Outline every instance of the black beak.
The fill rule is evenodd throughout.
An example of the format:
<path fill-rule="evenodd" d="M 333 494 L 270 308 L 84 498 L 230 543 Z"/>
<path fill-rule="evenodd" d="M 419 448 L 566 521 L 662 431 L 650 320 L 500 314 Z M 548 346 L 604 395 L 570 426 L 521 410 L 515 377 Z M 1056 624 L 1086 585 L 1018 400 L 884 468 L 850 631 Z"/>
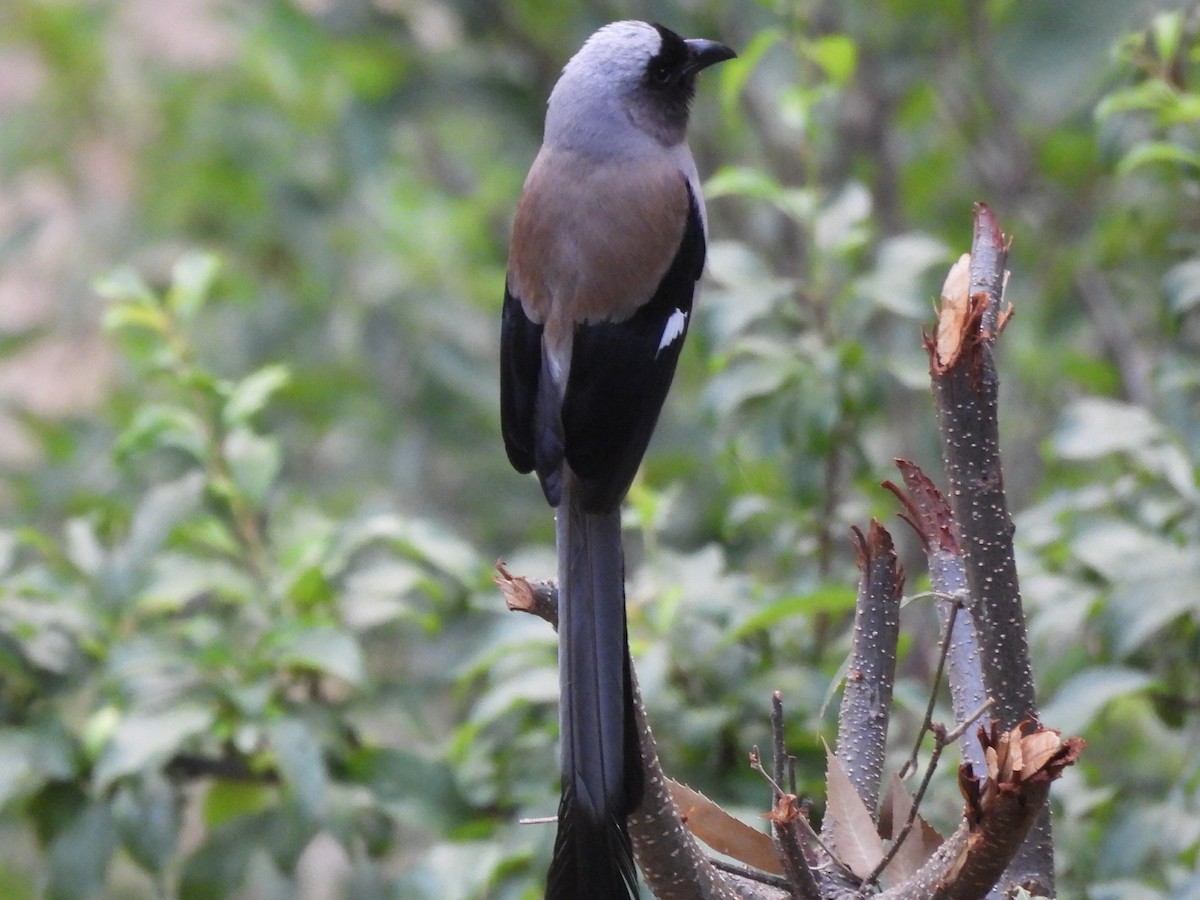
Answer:
<path fill-rule="evenodd" d="M 689 58 L 684 69 L 684 74 L 688 75 L 693 74 L 718 63 L 734 58 L 738 55 L 729 47 L 718 42 L 705 39 L 687 39 L 685 43 L 689 51 Z"/>

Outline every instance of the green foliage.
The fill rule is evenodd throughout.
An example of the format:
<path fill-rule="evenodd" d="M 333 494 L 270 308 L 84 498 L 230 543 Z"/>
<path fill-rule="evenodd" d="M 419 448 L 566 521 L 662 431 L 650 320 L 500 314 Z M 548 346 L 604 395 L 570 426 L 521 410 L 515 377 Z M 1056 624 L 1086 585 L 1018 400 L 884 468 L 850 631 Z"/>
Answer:
<path fill-rule="evenodd" d="M 541 622 L 504 613 L 486 575 L 493 558 L 534 577 L 552 572 L 551 521 L 534 485 L 510 473 L 496 433 L 495 344 L 509 216 L 539 138 L 545 96 L 569 50 L 604 20 L 636 13 L 730 42 L 741 56 L 704 77 L 691 140 L 708 186 L 710 267 L 692 337 L 653 448 L 628 503 L 630 637 L 667 768 L 755 822 L 766 792 L 744 763 L 747 747 L 766 743 L 769 692 L 783 690 L 802 788 L 817 794 L 856 577 L 845 529 L 896 511 L 878 485 L 901 455 L 936 470 L 937 446 L 920 335 L 947 264 L 966 246 L 971 201 L 987 200 L 1013 235 L 1013 319 L 1002 350 L 1004 453 L 1046 722 L 1089 739 L 1082 765 L 1055 790 L 1062 897 L 1189 897 L 1200 843 L 1195 736 L 1200 644 L 1197 508 L 1200 269 L 1198 35 L 1193 14 L 1169 7 L 1140 23 L 1123 0 L 1090 3 L 1087 17 L 1061 3 L 709 3 L 641 9 L 617 5 L 298 2 L 154 4 L 11 0 L 0 16 L 0 350 L 0 896 L 283 897 L 324 876 L 351 897 L 532 897 L 549 853 L 550 830 L 514 821 L 552 813 L 556 791 L 554 634 Z M 934 644 L 925 604 L 912 603 L 894 736 L 903 745 L 923 704 Z M 945 824 L 958 813 L 949 778 L 929 811 Z M 921 588 L 919 563 L 909 547 L 910 591 Z"/>
<path fill-rule="evenodd" d="M 378 785 L 380 767 L 421 766 L 433 778 L 409 785 L 452 818 L 454 788 L 432 760 L 373 745 L 352 722 L 367 706 L 374 676 L 368 671 L 364 643 L 389 625 L 419 619 L 422 604 L 453 605 L 484 573 L 475 552 L 418 520 L 388 514 L 334 523 L 279 489 L 282 454 L 277 437 L 262 430 L 260 423 L 291 378 L 285 365 L 268 364 L 239 379 L 221 378 L 204 365 L 190 337 L 219 279 L 219 265 L 212 255 L 189 255 L 175 264 L 169 288 L 157 293 L 129 272 L 117 272 L 97 285 L 110 304 L 103 321 L 138 377 L 140 401 L 114 439 L 114 456 L 139 493 L 126 514 L 100 512 L 66 521 L 61 536 L 20 529 L 7 532 L 0 631 L 6 677 L 0 700 L 5 778 L 0 803 L 29 820 L 45 853 L 48 897 L 88 897 L 101 889 L 118 848 L 166 893 L 183 897 L 224 895 L 242 883 L 255 854 L 266 853 L 281 877 L 292 878 L 303 851 L 318 833 L 328 833 L 363 867 L 390 845 L 398 822 L 392 792 Z M 202 830 L 189 849 L 181 845 L 185 811 L 198 808 Z"/>

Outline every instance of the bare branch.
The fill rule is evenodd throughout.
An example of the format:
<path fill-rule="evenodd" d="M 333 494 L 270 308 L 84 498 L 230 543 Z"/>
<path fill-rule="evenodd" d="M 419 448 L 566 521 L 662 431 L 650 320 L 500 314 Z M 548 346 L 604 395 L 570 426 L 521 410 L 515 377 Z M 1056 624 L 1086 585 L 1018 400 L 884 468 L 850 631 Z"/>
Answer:
<path fill-rule="evenodd" d="M 747 881 L 760 883 L 790 893 L 790 885 L 787 878 L 741 864 L 713 857 L 710 861 L 715 868 L 721 871 L 738 877 Z"/>
<path fill-rule="evenodd" d="M 996 715 L 1005 729 L 1038 715 L 1012 540 L 1014 530 L 1005 495 L 999 449 L 998 412 L 998 378 L 991 347 L 1012 312 L 1003 302 L 1008 244 L 988 206 L 976 204 L 972 254 L 951 269 L 943 293 L 935 338 L 926 339 L 951 504 L 965 563 L 966 578 L 981 649 L 984 684 L 988 695 L 996 700 Z M 1006 878 L 1007 884 L 1028 884 L 1047 894 L 1053 894 L 1053 856 L 1048 815 L 1041 815 L 1036 833 Z"/>
<path fill-rule="evenodd" d="M 860 573 L 852 649 L 845 689 L 840 708 L 836 749 L 856 790 L 872 816 L 876 815 L 883 770 L 895 675 L 896 653 L 899 635 L 899 614 L 904 576 L 897 559 L 891 537 L 878 521 L 872 520 L 865 536 L 856 528 L 853 532 Z"/>
<path fill-rule="evenodd" d="M 954 520 L 949 504 L 930 479 L 913 463 L 897 458 L 896 463 L 905 482 L 905 489 L 889 481 L 883 485 L 899 498 L 907 510 L 900 515 L 916 530 L 925 548 L 931 582 L 944 635 L 949 635 L 948 667 L 951 697 L 956 723 L 965 721 L 970 711 L 984 701 L 987 696 L 983 681 L 980 648 L 973 616 L 968 606 L 969 594 L 962 551 L 954 531 Z M 983 772 L 984 762 L 982 745 L 973 738 L 963 742 L 962 754 L 978 774 Z"/>

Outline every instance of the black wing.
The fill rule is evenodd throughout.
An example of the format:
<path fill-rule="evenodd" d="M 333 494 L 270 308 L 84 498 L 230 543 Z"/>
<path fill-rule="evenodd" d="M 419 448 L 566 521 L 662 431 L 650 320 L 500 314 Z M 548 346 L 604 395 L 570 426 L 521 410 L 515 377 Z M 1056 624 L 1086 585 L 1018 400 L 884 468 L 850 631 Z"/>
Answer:
<path fill-rule="evenodd" d="M 501 325 L 501 426 L 508 458 L 515 469 L 523 474 L 536 470 L 548 503 L 556 508 L 561 500 L 561 470 L 563 455 L 562 433 L 557 413 L 558 402 L 542 351 L 543 326 L 529 319 L 520 302 L 506 286 Z"/>
<path fill-rule="evenodd" d="M 691 317 L 695 287 L 704 267 L 706 244 L 698 202 L 688 185 L 689 214 L 681 244 L 672 263 L 650 301 L 624 322 L 580 325 L 575 328 L 570 371 L 561 414 L 566 460 L 581 482 L 583 506 L 590 512 L 609 511 L 621 503 L 644 455 L 668 391 Z M 663 340 L 670 327 L 673 339 Z"/>
<path fill-rule="evenodd" d="M 542 353 L 541 342 L 543 329 L 526 316 L 519 300 L 513 296 L 506 284 L 501 323 L 501 369 L 500 376 L 502 433 L 509 461 L 518 472 L 525 474 L 535 469 L 534 426 L 535 409 Z"/>

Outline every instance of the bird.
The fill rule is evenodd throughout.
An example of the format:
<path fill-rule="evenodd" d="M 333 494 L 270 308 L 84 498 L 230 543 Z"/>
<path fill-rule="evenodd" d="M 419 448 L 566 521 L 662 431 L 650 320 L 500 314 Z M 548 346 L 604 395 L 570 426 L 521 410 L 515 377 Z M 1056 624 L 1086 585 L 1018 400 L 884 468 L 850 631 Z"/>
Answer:
<path fill-rule="evenodd" d="M 653 433 L 692 319 L 694 295 L 706 260 L 707 221 L 697 168 L 685 138 L 698 72 L 737 55 L 727 45 L 707 39 L 686 39 L 661 24 L 621 20 L 598 29 L 566 64 L 547 102 L 543 142 L 525 181 L 513 220 L 500 329 L 500 403 L 502 436 L 510 463 L 520 474 L 536 473 L 546 500 L 555 510 L 559 589 L 560 732 L 562 779 L 556 838 L 544 896 L 549 900 L 608 900 L 637 896 L 637 879 L 626 819 L 642 802 L 643 772 L 635 722 L 626 623 L 620 508 Z"/>

